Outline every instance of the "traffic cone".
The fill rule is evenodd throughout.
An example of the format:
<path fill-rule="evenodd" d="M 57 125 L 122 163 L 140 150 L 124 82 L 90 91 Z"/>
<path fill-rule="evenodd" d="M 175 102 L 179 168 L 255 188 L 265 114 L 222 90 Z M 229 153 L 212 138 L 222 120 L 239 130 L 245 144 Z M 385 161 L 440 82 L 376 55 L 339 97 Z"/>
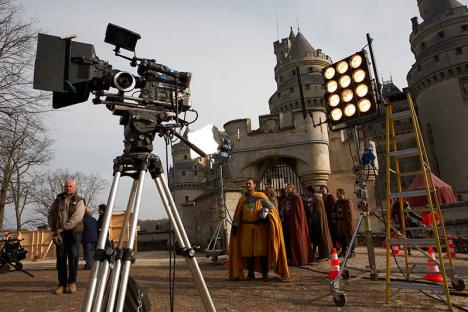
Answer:
<path fill-rule="evenodd" d="M 447 237 L 449 250 L 447 252 L 447 256 L 449 252 L 450 253 L 450 257 L 453 258 L 457 257 L 456 256 L 455 248 L 454 246 L 453 237 L 451 236 L 449 236 Z"/>
<path fill-rule="evenodd" d="M 396 243 L 394 243 L 390 244 L 390 246 L 392 251 L 392 255 L 398 256 L 399 254 L 400 256 L 400 244 Z M 395 236 L 394 238 L 396 238 Z"/>
<path fill-rule="evenodd" d="M 427 261 L 428 265 L 427 267 L 428 273 L 422 278 L 425 280 L 435 282 L 439 282 L 443 281 L 443 276 L 440 274 L 438 266 L 435 262 L 435 258 L 434 253 L 432 247 L 428 247 L 428 253 L 430 257 Z"/>
<path fill-rule="evenodd" d="M 332 251 L 331 266 L 331 270 L 328 275 L 327 278 L 330 279 L 334 279 L 339 275 L 340 271 L 340 265 L 339 260 L 337 254 L 336 248 L 333 248 Z"/>

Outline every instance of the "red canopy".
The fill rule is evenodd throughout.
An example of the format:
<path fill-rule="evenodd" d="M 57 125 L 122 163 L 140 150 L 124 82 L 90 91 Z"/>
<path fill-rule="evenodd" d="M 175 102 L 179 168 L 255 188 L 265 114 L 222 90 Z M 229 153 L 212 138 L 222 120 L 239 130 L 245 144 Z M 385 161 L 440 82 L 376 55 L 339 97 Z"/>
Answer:
<path fill-rule="evenodd" d="M 439 202 L 440 204 L 447 203 L 453 203 L 458 202 L 454 194 L 452 187 L 448 184 L 443 181 L 431 172 L 432 179 L 437 191 Z M 424 179 L 422 173 L 417 175 L 407 189 L 407 191 L 413 191 L 425 189 Z M 427 196 L 421 196 L 419 197 L 412 197 L 406 199 L 412 207 L 418 207 L 423 206 L 427 204 Z"/>

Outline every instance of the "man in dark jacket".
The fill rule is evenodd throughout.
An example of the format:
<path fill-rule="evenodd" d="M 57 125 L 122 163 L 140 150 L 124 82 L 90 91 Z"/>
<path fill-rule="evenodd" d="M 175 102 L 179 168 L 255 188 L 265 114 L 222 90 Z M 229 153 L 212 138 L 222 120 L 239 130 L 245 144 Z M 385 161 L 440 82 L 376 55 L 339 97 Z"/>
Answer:
<path fill-rule="evenodd" d="M 78 266 L 78 261 L 80 249 L 81 235 L 83 231 L 83 225 L 82 221 L 85 210 L 85 204 L 84 199 L 76 194 L 76 185 L 74 180 L 68 179 L 65 183 L 63 193 L 58 194 L 49 212 L 48 221 L 50 227 L 53 234 L 53 238 L 56 245 L 57 265 L 59 285 L 55 290 L 55 294 L 63 294 L 64 292 L 73 293 L 77 291 L 76 279 Z"/>
<path fill-rule="evenodd" d="M 98 227 L 96 219 L 90 214 L 90 208 L 86 207 L 85 214 L 83 218 L 83 222 L 84 228 L 82 236 L 82 240 L 84 256 L 86 264 L 85 263 L 84 270 L 90 270 L 93 262 L 94 253 L 98 236 Z"/>

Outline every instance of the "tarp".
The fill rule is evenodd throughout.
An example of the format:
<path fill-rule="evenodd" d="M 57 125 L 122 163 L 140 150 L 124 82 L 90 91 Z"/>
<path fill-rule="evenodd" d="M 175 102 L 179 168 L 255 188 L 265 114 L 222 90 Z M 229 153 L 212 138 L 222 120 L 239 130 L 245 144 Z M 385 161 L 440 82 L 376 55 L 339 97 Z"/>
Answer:
<path fill-rule="evenodd" d="M 436 189 L 439 201 L 440 204 L 447 203 L 456 203 L 457 201 L 455 195 L 451 186 L 442 180 L 432 173 L 431 172 L 431 176 Z M 412 191 L 421 190 L 425 189 L 425 182 L 422 173 L 417 175 L 407 189 L 407 191 Z M 404 199 L 409 202 L 411 207 L 418 207 L 426 205 L 428 201 L 426 196 L 420 196 L 418 197 L 412 197 Z M 434 204 L 434 198 L 433 201 Z"/>

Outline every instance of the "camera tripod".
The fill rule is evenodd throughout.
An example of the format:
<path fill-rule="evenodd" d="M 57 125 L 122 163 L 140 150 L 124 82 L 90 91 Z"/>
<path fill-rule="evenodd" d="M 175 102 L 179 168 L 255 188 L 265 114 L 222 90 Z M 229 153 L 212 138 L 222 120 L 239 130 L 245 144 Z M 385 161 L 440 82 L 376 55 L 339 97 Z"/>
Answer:
<path fill-rule="evenodd" d="M 190 269 L 196 285 L 201 297 L 206 311 L 216 311 L 195 257 L 195 253 L 190 244 L 164 176 L 161 161 L 156 155 L 149 153 L 130 153 L 117 157 L 114 161 L 114 176 L 108 200 L 108 207 L 105 212 L 101 232 L 98 240 L 94 263 L 93 264 L 87 291 L 82 311 L 123 311 L 125 296 L 130 268 L 135 259 L 133 253 L 139 211 L 144 179 L 147 171 L 151 174 L 162 200 L 178 241 L 183 251 L 183 255 Z M 129 215 L 133 210 L 133 217 L 131 221 L 127 246 L 123 248 L 123 241 L 126 226 L 123 226 L 119 239 L 118 246 L 114 251 L 111 247 L 106 247 L 109 226 L 118 186 L 121 176 L 128 176 L 134 179 L 129 198 L 125 218 L 124 225 L 129 221 Z"/>

